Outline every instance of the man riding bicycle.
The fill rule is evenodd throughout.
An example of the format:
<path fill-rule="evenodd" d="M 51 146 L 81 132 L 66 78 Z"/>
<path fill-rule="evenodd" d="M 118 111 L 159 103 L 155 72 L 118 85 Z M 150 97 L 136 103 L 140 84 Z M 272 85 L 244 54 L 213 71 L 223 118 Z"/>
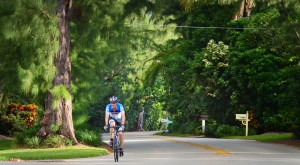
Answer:
<path fill-rule="evenodd" d="M 124 140 L 123 133 L 125 128 L 124 123 L 125 125 L 125 111 L 123 105 L 120 103 L 118 103 L 118 99 L 116 96 L 112 96 L 109 100 L 110 102 L 111 103 L 106 106 L 105 121 L 105 125 L 104 127 L 105 131 L 108 127 L 108 123 L 110 127 L 121 126 L 118 131 L 119 136 L 120 140 L 120 156 L 122 156 L 124 155 L 123 148 L 123 144 Z M 113 138 L 114 128 L 110 128 L 110 141 L 109 145 L 112 146 L 113 142 Z"/>

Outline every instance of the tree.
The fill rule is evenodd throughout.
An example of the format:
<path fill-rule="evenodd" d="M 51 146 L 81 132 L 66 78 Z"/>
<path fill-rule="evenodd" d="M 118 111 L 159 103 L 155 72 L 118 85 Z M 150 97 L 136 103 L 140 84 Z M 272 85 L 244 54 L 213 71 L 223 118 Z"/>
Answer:
<path fill-rule="evenodd" d="M 187 26 L 199 27 L 207 25 L 219 27 L 232 27 L 240 29 L 186 29 L 182 39 L 177 41 L 167 49 L 160 51 L 154 59 L 152 64 L 145 74 L 147 84 L 153 84 L 153 79 L 162 78 L 163 85 L 171 86 L 171 92 L 166 96 L 166 92 L 158 96 L 159 98 L 168 97 L 168 103 L 163 108 L 170 111 L 175 123 L 184 123 L 191 122 L 192 114 L 203 112 L 209 113 L 211 119 L 216 120 L 218 124 L 238 124 L 233 117 L 235 113 L 243 113 L 248 110 L 254 110 L 254 119 L 259 122 L 259 132 L 288 130 L 294 132 L 299 137 L 299 122 L 299 104 L 296 96 L 299 91 L 299 76 L 295 76 L 299 66 L 296 50 L 299 48 L 296 33 L 299 14 L 295 14 L 291 4 L 297 5 L 296 1 L 285 3 L 283 9 L 288 8 L 289 17 L 283 17 L 281 9 L 269 7 L 267 1 L 260 2 L 251 18 L 240 18 L 236 20 L 230 20 L 236 5 L 215 5 L 217 1 L 209 2 L 199 0 L 189 11 L 181 12 L 174 20 L 179 24 L 186 23 Z M 228 47 L 223 44 L 211 44 L 204 50 L 204 45 L 211 39 L 218 41 L 223 41 Z M 227 3 L 242 2 L 239 0 L 228 0 Z M 293 25 L 288 23 L 287 18 L 293 21 Z M 205 13 L 211 13 L 206 17 Z M 185 0 L 189 3 L 194 1 Z M 215 12 L 204 12 L 210 10 Z M 245 28 L 254 28 L 250 30 Z"/>
<path fill-rule="evenodd" d="M 81 122 L 84 120 L 94 124 L 93 126 L 100 127 L 104 123 L 101 119 L 102 112 L 106 105 L 109 95 L 117 95 L 128 111 L 127 116 L 128 122 L 127 129 L 132 129 L 136 126 L 135 122 L 136 114 L 139 108 L 135 102 L 140 98 L 143 88 L 139 82 L 141 78 L 143 70 L 149 63 L 144 64 L 145 59 L 150 59 L 161 44 L 170 38 L 176 38 L 173 32 L 175 27 L 166 27 L 154 26 L 157 24 L 163 24 L 172 18 L 164 17 L 153 11 L 153 3 L 149 1 L 133 0 L 130 1 L 124 0 L 115 1 L 107 0 L 102 1 L 95 1 L 73 2 L 74 13 L 71 24 L 72 40 L 72 50 L 71 54 L 72 62 L 72 73 L 73 105 L 76 111 L 74 111 L 75 127 L 87 127 L 85 122 Z M 81 121 L 76 122 L 77 116 Z M 90 115 L 83 117 L 83 114 Z M 88 109 L 89 113 L 85 113 Z"/>
<path fill-rule="evenodd" d="M 71 72 L 70 49 L 70 33 L 69 28 L 72 4 L 72 0 L 57 0 L 57 6 L 58 26 L 60 30 L 60 35 L 59 39 L 60 43 L 60 46 L 58 54 L 55 58 L 55 65 L 57 69 L 57 72 L 53 82 L 53 87 L 51 91 L 47 93 L 45 104 L 45 109 L 44 118 L 42 122 L 42 126 L 37 134 L 40 136 L 46 136 L 50 134 L 56 133 L 58 130 L 60 134 L 72 140 L 76 145 L 78 142 L 75 136 L 73 123 L 72 116 L 72 110 L 71 87 Z"/>
<path fill-rule="evenodd" d="M 2 1 L 0 6 L 4 8 L 1 12 L 0 20 L 1 22 L 0 34 L 1 42 L 0 51 L 2 59 L 0 62 L 1 86 L 0 92 L 10 99 L 15 98 L 14 101 L 18 101 L 26 104 L 33 101 L 38 102 L 39 105 L 43 104 L 43 93 L 48 90 L 54 77 L 55 71 L 53 60 L 54 56 L 57 54 L 58 46 L 58 36 L 56 22 L 56 18 L 52 16 L 53 3 L 41 3 L 41 1 L 31 1 L 29 4 L 28 1 Z"/>

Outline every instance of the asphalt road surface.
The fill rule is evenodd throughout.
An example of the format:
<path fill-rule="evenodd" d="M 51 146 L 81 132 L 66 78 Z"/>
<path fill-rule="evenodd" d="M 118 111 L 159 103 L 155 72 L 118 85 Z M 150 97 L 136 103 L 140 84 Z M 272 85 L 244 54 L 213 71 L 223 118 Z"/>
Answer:
<path fill-rule="evenodd" d="M 112 153 L 106 156 L 80 159 L 75 159 L 34 161 L 12 162 L 0 162 L 1 165 L 21 164 L 32 165 L 40 164 L 51 165 L 90 165 L 103 164 L 107 165 L 114 164 L 147 165 L 193 165 L 197 164 L 206 165 L 300 165 L 300 149 L 280 144 L 263 143 L 250 140 L 239 140 L 207 138 L 191 137 L 187 138 L 167 137 L 151 135 L 154 133 L 152 132 L 125 132 L 124 157 L 119 158 L 119 162 L 114 162 Z M 103 134 L 103 138 L 106 143 L 109 139 L 108 134 Z"/>

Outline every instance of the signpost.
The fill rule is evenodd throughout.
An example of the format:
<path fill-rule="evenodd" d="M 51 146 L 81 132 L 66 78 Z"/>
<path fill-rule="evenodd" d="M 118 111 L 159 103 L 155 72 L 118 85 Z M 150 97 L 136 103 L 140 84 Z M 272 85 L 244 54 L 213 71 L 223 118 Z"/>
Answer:
<path fill-rule="evenodd" d="M 205 120 L 209 119 L 208 118 L 208 115 L 201 115 L 200 117 L 202 121 L 202 133 L 206 132 L 205 131 Z"/>
<path fill-rule="evenodd" d="M 245 136 L 248 136 L 248 122 L 250 121 L 248 112 L 247 110 L 246 114 L 236 114 L 236 119 L 242 122 L 242 124 L 246 126 L 246 131 Z"/>
<path fill-rule="evenodd" d="M 161 122 L 164 123 L 168 123 L 169 120 L 167 119 L 161 119 Z"/>
<path fill-rule="evenodd" d="M 161 130 L 168 127 L 168 124 L 172 124 L 174 122 L 172 121 L 167 118 L 164 119 L 161 119 L 162 126 L 161 126 L 160 130 Z M 167 129 L 166 131 L 168 131 Z"/>

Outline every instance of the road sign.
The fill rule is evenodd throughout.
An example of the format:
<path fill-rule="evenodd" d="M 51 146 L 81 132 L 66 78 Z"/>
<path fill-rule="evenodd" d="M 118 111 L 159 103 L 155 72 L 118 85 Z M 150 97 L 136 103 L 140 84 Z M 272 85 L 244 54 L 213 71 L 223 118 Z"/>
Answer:
<path fill-rule="evenodd" d="M 202 115 L 200 116 L 201 120 L 207 120 L 208 119 L 208 115 Z"/>
<path fill-rule="evenodd" d="M 164 123 L 168 123 L 170 121 L 167 119 L 161 119 L 161 122 Z"/>
<path fill-rule="evenodd" d="M 174 122 L 168 119 L 161 119 L 161 123 L 165 123 L 170 124 Z"/>
<path fill-rule="evenodd" d="M 247 115 L 245 114 L 236 114 L 236 119 L 239 120 L 246 120 L 247 119 Z"/>
<path fill-rule="evenodd" d="M 236 114 L 236 119 L 241 121 L 243 125 L 247 126 L 246 127 L 246 131 L 245 136 L 248 136 L 248 123 L 250 120 L 248 119 L 248 115 L 249 115 L 247 110 L 246 114 Z"/>

